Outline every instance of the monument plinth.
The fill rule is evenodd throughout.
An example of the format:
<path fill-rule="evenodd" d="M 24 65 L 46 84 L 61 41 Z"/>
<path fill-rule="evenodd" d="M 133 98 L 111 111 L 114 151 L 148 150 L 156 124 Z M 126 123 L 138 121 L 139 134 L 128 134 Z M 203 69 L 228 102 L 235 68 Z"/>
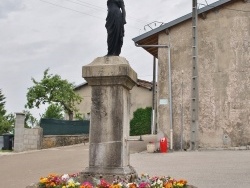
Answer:
<path fill-rule="evenodd" d="M 117 56 L 106 56 L 97 58 L 91 63 L 89 65 L 83 66 L 82 72 L 85 79 L 92 88 L 92 98 L 91 117 L 89 141 L 89 166 L 83 171 L 82 176 L 85 180 L 94 177 L 98 178 L 102 177 L 108 181 L 112 181 L 116 175 L 122 178 L 133 179 L 137 177 L 135 170 L 129 165 L 129 146 L 127 140 L 129 133 L 129 115 L 130 107 L 129 90 L 131 90 L 136 83 L 137 79 L 137 74 L 130 66 L 125 58 Z"/>

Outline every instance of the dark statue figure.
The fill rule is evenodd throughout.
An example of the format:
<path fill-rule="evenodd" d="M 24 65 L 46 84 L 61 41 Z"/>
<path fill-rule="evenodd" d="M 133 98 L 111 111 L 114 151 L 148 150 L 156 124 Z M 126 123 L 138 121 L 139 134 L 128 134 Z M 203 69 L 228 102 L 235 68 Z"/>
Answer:
<path fill-rule="evenodd" d="M 105 26 L 107 30 L 107 37 L 108 51 L 107 56 L 119 56 L 121 52 L 122 44 L 123 46 L 124 28 L 124 24 L 126 24 L 126 14 L 124 2 L 123 0 L 108 0 L 107 3 L 108 10 L 108 14 L 106 19 L 106 23 Z"/>

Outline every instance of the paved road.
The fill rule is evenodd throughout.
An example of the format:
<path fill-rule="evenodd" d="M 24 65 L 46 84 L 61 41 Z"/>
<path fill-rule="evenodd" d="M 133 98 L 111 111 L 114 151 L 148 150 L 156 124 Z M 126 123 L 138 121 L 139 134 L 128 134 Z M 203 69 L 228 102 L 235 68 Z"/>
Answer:
<path fill-rule="evenodd" d="M 177 152 L 164 154 L 158 153 L 153 153 L 153 154 L 145 152 L 135 153 L 136 148 L 139 150 L 145 149 L 141 145 L 135 142 L 132 147 L 133 153 L 130 157 L 131 159 L 131 165 L 136 169 L 138 174 L 147 173 L 151 175 L 169 175 L 178 178 L 186 178 L 190 184 L 197 186 L 199 188 L 220 188 L 222 187 L 233 188 L 237 187 L 242 188 L 246 188 L 250 187 L 250 151 L 213 151 L 191 152 Z M 4 154 L 0 153 L 0 188 L 22 188 L 34 182 L 37 182 L 41 176 L 45 176 L 50 173 L 56 173 L 58 174 L 79 172 L 85 168 L 88 164 L 88 145 L 79 144 L 79 145 L 29 152 L 14 154 Z"/>

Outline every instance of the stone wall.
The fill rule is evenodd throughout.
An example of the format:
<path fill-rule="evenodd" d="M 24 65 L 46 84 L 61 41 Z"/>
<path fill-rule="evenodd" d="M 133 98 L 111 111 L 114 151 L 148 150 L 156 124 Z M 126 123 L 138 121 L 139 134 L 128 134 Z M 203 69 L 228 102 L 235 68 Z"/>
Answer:
<path fill-rule="evenodd" d="M 34 127 L 36 128 L 29 129 L 25 128 L 24 131 L 24 150 L 34 150 L 41 149 L 42 135 L 42 129 L 39 127 Z"/>
<path fill-rule="evenodd" d="M 41 149 L 42 133 L 42 129 L 40 127 L 36 127 L 31 129 L 24 128 L 24 124 L 25 114 L 21 113 L 17 113 L 16 116 L 15 128 L 14 141 L 14 151 L 16 152 L 20 152 L 24 151 L 31 150 Z"/>
<path fill-rule="evenodd" d="M 88 134 L 80 135 L 64 135 L 56 136 L 58 135 L 43 136 L 43 129 L 40 127 L 36 127 L 31 129 L 25 128 L 24 127 L 24 123 L 25 115 L 22 113 L 17 113 L 16 116 L 15 130 L 14 141 L 14 150 L 15 152 L 19 152 L 31 150 L 36 150 L 49 148 L 56 147 L 72 145 L 77 144 L 84 143 L 88 142 L 89 135 Z"/>
<path fill-rule="evenodd" d="M 56 135 L 50 135 L 48 136 L 44 136 L 42 140 L 42 149 L 57 147 L 64 146 L 72 145 L 77 144 L 84 143 L 84 144 L 89 141 L 88 135 L 64 135 L 60 136 Z"/>
<path fill-rule="evenodd" d="M 250 128 L 249 124 L 250 120 L 250 67 L 249 63 L 250 57 L 250 21 L 248 13 L 241 11 L 231 11 L 228 9 L 246 10 L 250 10 L 250 4 L 239 1 L 235 1 L 235 3 L 229 4 L 207 13 L 205 18 L 199 17 L 198 22 L 198 48 L 199 58 L 198 63 L 199 79 L 199 113 L 198 144 L 200 148 L 225 148 L 250 145 Z M 183 105 L 184 147 L 189 148 L 191 119 L 191 94 L 192 62 L 192 22 L 189 20 L 170 28 L 169 36 L 163 31 L 159 36 L 159 44 L 171 44 L 172 81 L 174 144 L 175 149 L 180 149 L 181 131 L 181 104 Z M 159 77 L 158 82 L 159 100 L 163 98 L 168 98 L 168 88 L 166 83 L 168 83 L 167 50 L 159 49 Z M 164 117 L 158 122 L 160 128 L 169 138 L 169 107 L 160 105 L 159 108 L 159 115 Z M 183 91 L 183 99 L 180 92 Z"/>

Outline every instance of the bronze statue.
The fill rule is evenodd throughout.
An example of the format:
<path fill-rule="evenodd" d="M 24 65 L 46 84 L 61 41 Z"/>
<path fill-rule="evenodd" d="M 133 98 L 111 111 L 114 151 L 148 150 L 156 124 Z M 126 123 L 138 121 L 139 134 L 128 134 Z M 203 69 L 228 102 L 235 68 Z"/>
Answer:
<path fill-rule="evenodd" d="M 121 52 L 122 44 L 123 46 L 124 28 L 124 24 L 126 24 L 126 14 L 124 2 L 123 0 L 108 0 L 107 3 L 108 10 L 108 14 L 106 19 L 106 23 L 105 26 L 107 30 L 107 37 L 108 51 L 107 56 L 119 56 Z"/>

